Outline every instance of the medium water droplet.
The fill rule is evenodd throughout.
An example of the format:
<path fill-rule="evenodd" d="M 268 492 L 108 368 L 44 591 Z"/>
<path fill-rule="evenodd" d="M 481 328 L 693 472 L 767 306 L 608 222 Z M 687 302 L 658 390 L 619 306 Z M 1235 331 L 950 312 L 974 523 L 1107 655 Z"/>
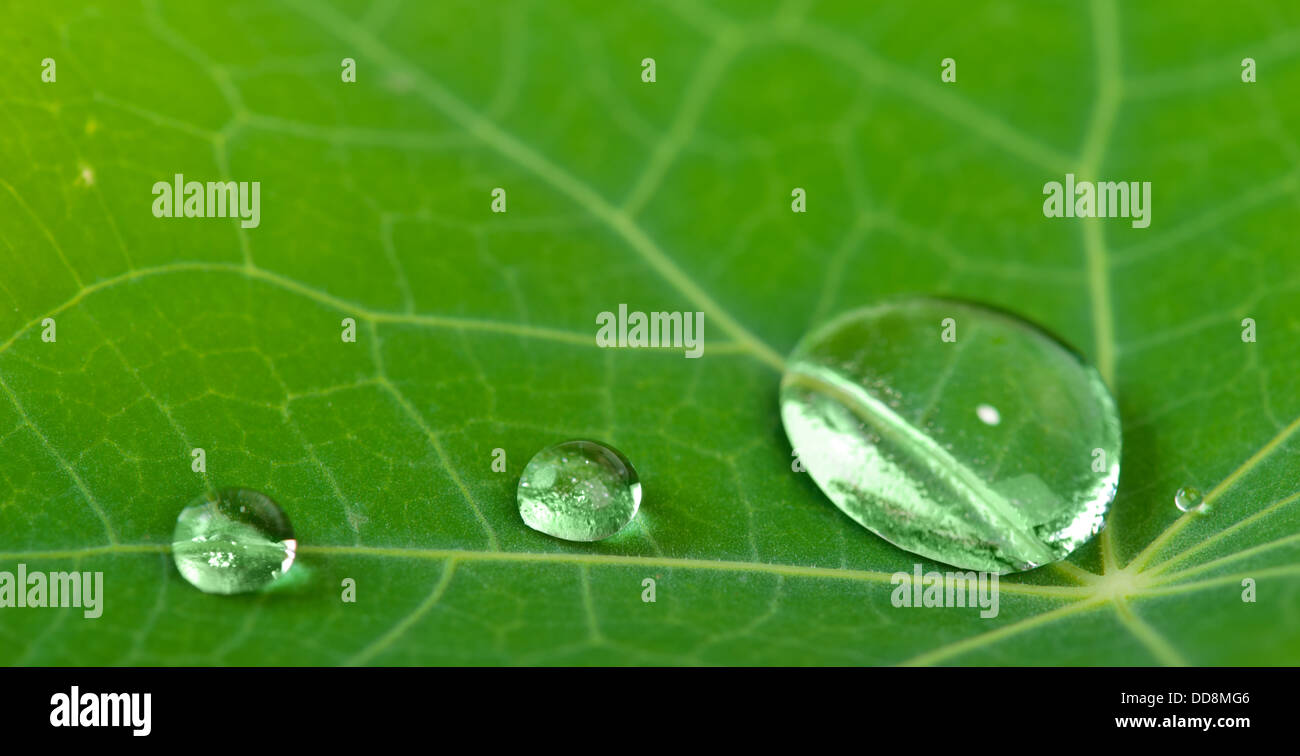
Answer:
<path fill-rule="evenodd" d="M 227 488 L 201 496 L 179 513 L 173 537 L 172 551 L 175 563 L 182 576 L 194 586 L 207 593 L 230 594 L 256 591 L 276 581 L 288 571 L 295 559 L 297 544 L 287 516 L 273 500 L 258 491 L 240 488 Z"/>
<path fill-rule="evenodd" d="M 1118 483 L 1121 440 L 1117 407 L 1096 370 L 1044 331 L 1012 315 L 971 304 L 931 298 L 896 301 L 848 313 L 806 335 L 790 357 L 781 387 L 781 413 L 787 435 L 817 486 L 849 517 L 903 549 L 959 567 L 1005 573 L 1060 560 L 1099 531 Z M 952 317 L 960 324 L 957 343 L 942 341 L 940 323 Z M 1105 449 L 1105 469 L 1095 471 L 1093 449 Z M 1008 427 L 999 424 L 1004 416 L 1018 419 Z M 900 405 L 894 408 L 886 397 L 898 397 Z"/>
<path fill-rule="evenodd" d="M 1200 490 L 1194 487 L 1188 487 L 1179 488 L 1175 495 L 1175 503 L 1178 509 L 1184 512 L 1195 511 L 1199 513 L 1207 512 L 1207 508 Z"/>
<path fill-rule="evenodd" d="M 627 525 L 637 513 L 641 498 L 641 486 L 630 461 L 616 449 L 594 441 L 574 440 L 547 447 L 532 458 L 522 472 L 517 495 L 520 515 L 529 527 L 552 536 L 573 541 L 595 541 L 610 537 Z"/>

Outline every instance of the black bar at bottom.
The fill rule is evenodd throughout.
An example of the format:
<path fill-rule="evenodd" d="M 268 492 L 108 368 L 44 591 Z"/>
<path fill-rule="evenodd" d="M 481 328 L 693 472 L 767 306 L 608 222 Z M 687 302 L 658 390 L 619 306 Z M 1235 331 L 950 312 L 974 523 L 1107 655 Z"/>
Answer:
<path fill-rule="evenodd" d="M 911 734 L 929 745 L 937 741 L 1037 744 L 1030 753 L 1049 746 L 1036 738 L 1130 740 L 1136 737 L 1182 738 L 1284 736 L 1300 722 L 1296 669 L 1215 668 L 657 669 L 552 669 L 90 668 L 17 668 L 0 674 L 0 726 L 5 740 L 26 734 L 49 746 L 74 741 L 117 741 L 122 745 L 254 743 L 278 732 L 297 746 L 319 743 L 337 746 L 353 738 L 386 749 L 397 737 L 435 738 L 443 744 L 514 736 L 557 744 L 590 738 L 592 748 L 615 743 L 595 738 L 682 733 L 705 727 L 716 736 L 831 733 L 852 734 L 866 748 L 875 747 L 874 733 Z"/>

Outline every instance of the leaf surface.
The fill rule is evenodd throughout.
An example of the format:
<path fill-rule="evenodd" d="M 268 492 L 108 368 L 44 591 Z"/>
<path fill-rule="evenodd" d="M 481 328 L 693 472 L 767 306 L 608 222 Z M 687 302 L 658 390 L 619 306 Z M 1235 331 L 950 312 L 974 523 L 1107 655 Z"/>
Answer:
<path fill-rule="evenodd" d="M 1300 13 L 1287 3 L 1252 3 L 1230 13 L 1217 4 L 898 4 L 866 11 L 857 3 L 326 3 L 288 2 L 121 6 L 19 4 L 0 32 L 0 569 L 104 571 L 104 616 L 63 609 L 0 609 L 0 661 L 9 664 L 1300 664 L 1300 315 L 1294 233 L 1300 184 Z M 889 577 L 918 561 L 843 517 L 792 464 L 775 399 L 783 357 L 809 327 L 836 313 L 903 292 L 965 297 L 1011 309 L 1059 334 L 1089 356 L 1116 390 L 1125 429 L 1121 485 L 1104 533 L 1065 563 L 1002 580 L 999 616 L 982 620 L 975 609 L 895 609 Z M 284 505 L 303 547 L 290 584 L 258 596 L 205 596 L 179 578 L 166 551 L 177 512 L 209 485 L 255 487 Z M 636 464 L 646 495 L 635 525 L 608 542 L 565 544 L 523 527 L 514 500 L 519 470 L 542 446 L 576 436 L 608 440 Z M 1153 182 L 1152 224 L 1044 219 L 1040 188 L 1064 177 Z M 179 172 L 194 180 L 261 181 L 262 224 L 153 218 L 149 187 Z M 594 347 L 596 313 L 629 310 L 705 312 L 705 354 Z M 1207 491 L 1209 515 L 1180 515 L 1172 497 L 1185 484 Z M 1256 57 L 1259 83 L 1241 83 L 1239 61 Z M 341 58 L 357 59 L 358 83 L 340 82 Z M 508 190 L 508 213 L 489 212 L 493 188 Z M 41 83 L 39 60 L 57 59 L 57 83 Z M 956 83 L 938 81 L 943 57 L 959 62 Z M 806 189 L 808 213 L 790 212 L 792 188 Z M 189 470 L 194 447 L 207 450 L 207 475 Z M 657 82 L 641 82 L 642 58 L 657 59 Z M 340 601 L 344 578 L 357 581 L 357 603 Z M 1243 578 L 1257 580 L 1258 601 L 1242 602 Z M 357 321 L 357 343 L 339 339 L 346 317 Z M 1258 341 L 1242 342 L 1243 318 L 1257 322 Z M 57 342 L 42 341 L 43 319 L 57 320 Z M 642 602 L 643 579 L 656 579 L 656 602 Z M 507 472 L 492 472 L 494 449 L 506 451 Z"/>

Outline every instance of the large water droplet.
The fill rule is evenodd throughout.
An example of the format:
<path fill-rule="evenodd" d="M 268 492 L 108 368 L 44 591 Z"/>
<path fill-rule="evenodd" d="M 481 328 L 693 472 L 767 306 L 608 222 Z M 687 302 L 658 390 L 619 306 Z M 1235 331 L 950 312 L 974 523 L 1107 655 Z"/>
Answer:
<path fill-rule="evenodd" d="M 968 303 L 931 299 L 910 299 L 850 312 L 808 334 L 791 355 L 781 386 L 781 412 L 786 434 L 817 486 L 848 516 L 903 549 L 962 568 L 1003 573 L 1027 569 L 1062 559 L 1100 530 L 1118 483 L 1121 442 L 1119 419 L 1114 402 L 1096 370 L 1039 328 L 1008 314 Z M 941 339 L 947 317 L 956 320 L 956 342 Z"/>
<path fill-rule="evenodd" d="M 1207 510 L 1201 491 L 1197 488 L 1188 486 L 1178 489 L 1175 495 L 1175 503 L 1178 509 L 1184 512 L 1195 511 L 1199 513 L 1205 513 Z"/>
<path fill-rule="evenodd" d="M 230 594 L 256 591 L 276 581 L 288 571 L 295 558 L 297 545 L 292 528 L 286 515 L 274 501 L 260 492 L 241 488 L 226 488 L 200 497 L 178 515 L 172 546 L 174 561 L 181 575 L 194 586 L 207 593 Z"/>
<path fill-rule="evenodd" d="M 575 440 L 557 444 L 542 450 L 529 461 L 521 476 L 517 496 L 521 517 L 529 527 L 552 536 L 573 541 L 594 541 L 610 537 L 627 525 L 637 513 L 641 497 L 641 487 L 635 471 L 627 458 L 615 449 L 595 441 Z"/>

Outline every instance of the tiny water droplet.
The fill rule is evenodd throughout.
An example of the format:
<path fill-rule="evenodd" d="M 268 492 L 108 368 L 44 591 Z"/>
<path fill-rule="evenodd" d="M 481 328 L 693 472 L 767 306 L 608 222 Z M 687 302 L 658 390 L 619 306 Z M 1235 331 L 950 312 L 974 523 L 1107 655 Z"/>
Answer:
<path fill-rule="evenodd" d="M 609 446 L 591 440 L 571 440 L 548 447 L 534 456 L 524 468 L 517 493 L 520 515 L 529 527 L 555 537 L 573 541 L 593 541 L 605 539 L 617 533 L 635 517 L 641 500 L 641 486 L 631 463 L 623 454 Z"/>
<path fill-rule="evenodd" d="M 231 594 L 255 591 L 270 585 L 284 575 L 294 563 L 297 545 L 289 520 L 278 504 L 262 493 L 245 488 L 227 488 L 201 496 L 178 514 L 172 545 L 173 557 L 178 570 L 187 581 L 205 593 Z"/>
<path fill-rule="evenodd" d="M 1198 488 L 1188 486 L 1178 489 L 1175 495 L 1175 504 L 1179 510 L 1184 512 L 1195 511 L 1199 513 L 1204 513 L 1208 511 L 1201 492 Z"/>
<path fill-rule="evenodd" d="M 958 567 L 1002 573 L 1023 570 L 1062 559 L 1098 532 L 1117 489 L 1121 446 L 1120 423 L 1115 403 L 1098 372 L 1045 331 L 1013 315 L 966 302 L 910 298 L 850 312 L 806 335 L 788 359 L 780 396 L 783 427 L 810 475 L 831 501 L 852 519 L 901 548 Z M 963 324 L 958 343 L 943 342 L 938 325 L 947 317 Z M 1105 450 L 1105 469 L 1093 470 L 1095 448 Z M 1019 419 L 1014 425 L 1001 425 L 1003 416 Z"/>

